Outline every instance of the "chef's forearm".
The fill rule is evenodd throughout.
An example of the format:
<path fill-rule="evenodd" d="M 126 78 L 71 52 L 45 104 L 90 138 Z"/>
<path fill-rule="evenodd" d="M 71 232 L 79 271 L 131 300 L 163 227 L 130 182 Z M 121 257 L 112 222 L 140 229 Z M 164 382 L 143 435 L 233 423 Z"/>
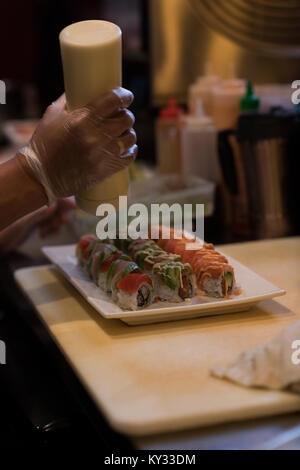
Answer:
<path fill-rule="evenodd" d="M 27 174 L 20 161 L 23 156 L 17 156 L 0 166 L 0 231 L 21 217 L 41 207 L 47 203 L 47 198 L 45 193 L 43 187 L 28 174 Z"/>

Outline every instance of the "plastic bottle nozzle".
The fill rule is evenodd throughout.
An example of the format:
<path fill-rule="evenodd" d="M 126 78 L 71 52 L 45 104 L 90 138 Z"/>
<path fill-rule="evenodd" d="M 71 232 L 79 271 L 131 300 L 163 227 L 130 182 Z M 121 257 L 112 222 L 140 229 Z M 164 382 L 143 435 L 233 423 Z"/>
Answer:
<path fill-rule="evenodd" d="M 167 107 L 161 109 L 159 113 L 160 117 L 167 119 L 174 119 L 178 118 L 182 113 L 183 115 L 183 109 L 177 105 L 177 102 L 175 98 L 169 98 Z"/>
<path fill-rule="evenodd" d="M 242 111 L 254 111 L 258 110 L 260 104 L 260 100 L 258 96 L 254 94 L 251 80 L 249 78 L 247 81 L 247 88 L 245 96 L 244 96 L 241 100 L 240 106 Z"/>
<path fill-rule="evenodd" d="M 203 103 L 201 98 L 197 98 L 195 104 L 195 110 L 194 114 L 187 115 L 185 118 L 185 122 L 187 127 L 196 129 L 197 128 L 202 128 L 212 124 L 213 123 L 211 117 L 207 116 L 204 111 L 203 107 Z"/>
<path fill-rule="evenodd" d="M 199 117 L 204 116 L 206 117 L 204 113 L 203 104 L 203 103 L 200 97 L 196 99 L 195 108 L 195 116 Z"/>

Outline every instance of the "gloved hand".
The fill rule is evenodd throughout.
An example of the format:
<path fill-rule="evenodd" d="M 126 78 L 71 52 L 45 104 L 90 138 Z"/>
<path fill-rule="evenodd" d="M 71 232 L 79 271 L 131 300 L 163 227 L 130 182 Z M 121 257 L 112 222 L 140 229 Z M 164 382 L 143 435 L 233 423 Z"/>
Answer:
<path fill-rule="evenodd" d="M 67 112 L 65 94 L 48 107 L 28 145 L 20 150 L 18 158 L 25 171 L 42 184 L 48 197 L 49 204 L 58 197 L 65 197 L 76 194 L 101 181 L 127 166 L 135 159 L 137 152 L 136 135 L 132 127 L 134 123 L 134 115 L 126 108 L 132 103 L 133 95 L 130 91 L 121 88 L 116 88 L 81 108 Z"/>
<path fill-rule="evenodd" d="M 39 229 L 39 234 L 41 238 L 43 238 L 58 231 L 63 224 L 67 223 L 68 219 L 68 212 L 76 208 L 76 205 L 70 199 L 58 199 L 55 203 L 51 204 L 49 208 L 45 206 L 23 217 L 10 225 L 0 232 L 0 257 L 6 255 L 13 251 L 17 250 L 19 247 L 34 230 Z"/>

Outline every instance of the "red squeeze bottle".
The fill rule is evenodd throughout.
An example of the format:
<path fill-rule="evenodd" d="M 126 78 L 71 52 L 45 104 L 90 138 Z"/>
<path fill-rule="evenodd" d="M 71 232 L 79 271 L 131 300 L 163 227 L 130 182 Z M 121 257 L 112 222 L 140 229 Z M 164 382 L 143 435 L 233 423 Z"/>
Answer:
<path fill-rule="evenodd" d="M 160 110 L 158 118 L 157 118 L 155 127 L 156 133 L 156 154 L 158 165 L 158 169 L 161 174 L 175 173 L 180 174 L 182 166 L 181 163 L 180 140 L 180 129 L 179 125 L 180 119 L 184 111 L 180 106 L 178 106 L 175 98 L 170 98 L 168 101 L 168 105 Z"/>

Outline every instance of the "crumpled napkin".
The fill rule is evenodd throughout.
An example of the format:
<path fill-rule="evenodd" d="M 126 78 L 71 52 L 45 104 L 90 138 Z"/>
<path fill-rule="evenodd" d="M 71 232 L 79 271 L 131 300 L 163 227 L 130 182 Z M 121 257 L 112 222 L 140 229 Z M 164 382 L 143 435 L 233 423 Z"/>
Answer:
<path fill-rule="evenodd" d="M 300 320 L 295 323 L 290 325 L 281 331 L 279 335 L 265 345 L 261 346 L 256 349 L 246 351 L 240 354 L 234 362 L 226 366 L 216 366 L 212 368 L 211 372 L 214 376 L 227 379 L 247 387 L 260 387 L 278 390 L 283 389 L 287 389 L 300 394 Z"/>

